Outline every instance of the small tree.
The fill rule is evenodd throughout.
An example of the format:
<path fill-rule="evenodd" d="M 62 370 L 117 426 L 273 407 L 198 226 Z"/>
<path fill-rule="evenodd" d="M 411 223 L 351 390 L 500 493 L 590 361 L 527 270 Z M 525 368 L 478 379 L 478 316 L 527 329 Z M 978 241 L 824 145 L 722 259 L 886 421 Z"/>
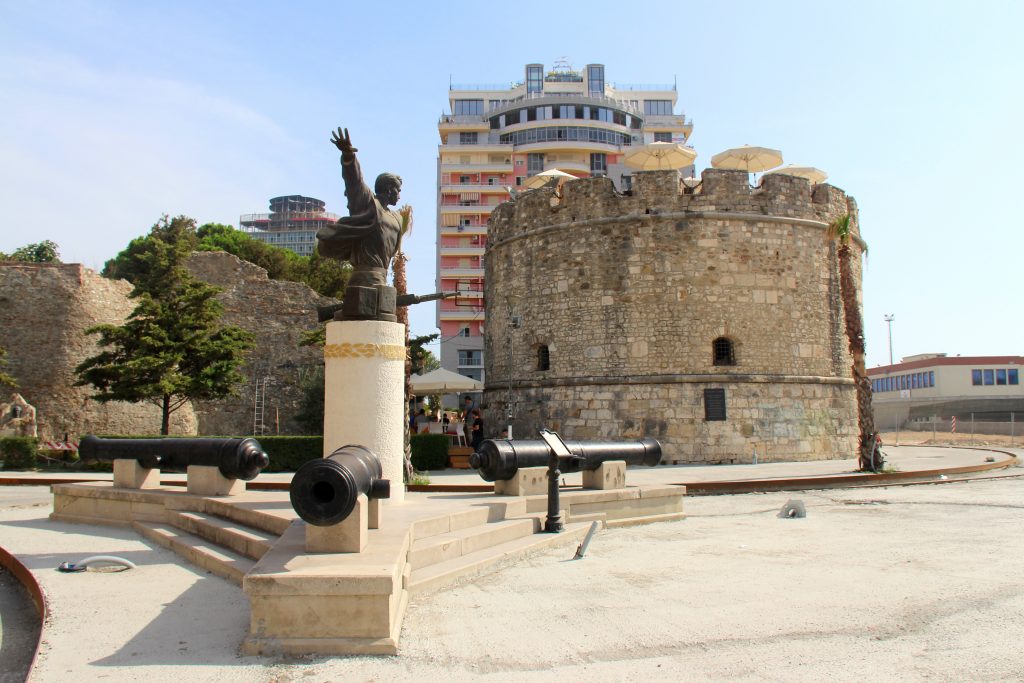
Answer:
<path fill-rule="evenodd" d="M 238 327 L 218 326 L 223 306 L 214 298 L 219 290 L 193 278 L 182 265 L 195 243 L 194 220 L 183 216 L 170 220 L 165 215 L 152 229 L 147 237 L 133 240 L 129 247 L 106 265 L 104 275 L 126 278 L 135 286 L 130 296 L 139 302 L 124 325 L 100 325 L 87 329 L 86 333 L 100 335 L 99 343 L 105 350 L 81 363 L 76 369 L 79 378 L 75 386 L 90 385 L 96 389 L 95 400 L 104 401 L 152 402 L 161 408 L 161 434 L 169 434 L 169 416 L 190 400 L 213 400 L 227 397 L 243 379 L 239 371 L 245 352 L 254 346 L 253 334 Z"/>
<path fill-rule="evenodd" d="M 8 255 L 0 253 L 0 260 L 4 260 L 35 263 L 60 263 L 59 252 L 59 246 L 54 242 L 49 240 L 45 240 L 38 243 L 30 244 L 16 249 L 12 254 Z"/>

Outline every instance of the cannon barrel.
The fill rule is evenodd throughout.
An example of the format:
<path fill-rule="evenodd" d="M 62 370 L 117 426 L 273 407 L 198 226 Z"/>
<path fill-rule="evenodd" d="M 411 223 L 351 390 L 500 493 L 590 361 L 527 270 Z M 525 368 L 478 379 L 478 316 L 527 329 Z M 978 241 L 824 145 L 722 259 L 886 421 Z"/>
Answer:
<path fill-rule="evenodd" d="M 269 463 L 269 458 L 258 441 L 252 438 L 160 438 L 138 439 L 111 439 L 88 435 L 81 440 L 78 451 L 81 460 L 86 463 L 101 461 L 108 462 L 118 459 L 135 459 L 144 467 L 169 472 L 186 472 L 189 466 L 206 466 L 217 467 L 223 476 L 229 479 L 253 480 Z"/>
<path fill-rule="evenodd" d="M 538 440 L 485 440 L 470 458 L 470 466 L 477 470 L 485 481 L 506 480 L 512 478 L 520 467 L 548 466 L 551 450 L 545 441 Z M 654 438 L 645 438 L 638 441 L 605 442 L 589 441 L 564 441 L 565 445 L 572 455 L 559 458 L 559 469 L 564 473 L 578 472 L 584 470 L 594 470 L 606 461 L 623 460 L 632 465 L 642 464 L 650 466 L 658 465 L 662 456 L 661 444 Z"/>
<path fill-rule="evenodd" d="M 328 457 L 309 461 L 302 465 L 293 476 L 290 488 L 290 500 L 297 514 L 307 523 L 317 526 L 329 526 L 345 520 L 353 510 L 359 495 L 364 494 L 369 498 L 390 498 L 390 481 L 382 478 L 382 468 L 378 456 L 364 446 L 348 445 L 336 450 Z"/>

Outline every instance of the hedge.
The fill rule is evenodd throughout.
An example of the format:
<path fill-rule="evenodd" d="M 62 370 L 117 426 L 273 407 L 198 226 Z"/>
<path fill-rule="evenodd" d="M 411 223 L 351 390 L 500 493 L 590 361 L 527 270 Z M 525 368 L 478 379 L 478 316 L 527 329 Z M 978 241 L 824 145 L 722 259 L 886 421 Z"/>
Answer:
<path fill-rule="evenodd" d="M 38 437 L 0 437 L 0 458 L 3 462 L 5 469 L 33 469 L 36 465 L 36 455 L 38 447 Z"/>
<path fill-rule="evenodd" d="M 270 463 L 264 472 L 294 472 L 307 461 L 323 457 L 323 436 L 268 436 L 255 436 L 269 457 Z"/>
<path fill-rule="evenodd" d="M 445 434 L 427 434 L 418 434 L 410 436 L 411 458 L 413 468 L 418 471 L 446 469 L 448 456 L 448 448 L 451 438 Z"/>

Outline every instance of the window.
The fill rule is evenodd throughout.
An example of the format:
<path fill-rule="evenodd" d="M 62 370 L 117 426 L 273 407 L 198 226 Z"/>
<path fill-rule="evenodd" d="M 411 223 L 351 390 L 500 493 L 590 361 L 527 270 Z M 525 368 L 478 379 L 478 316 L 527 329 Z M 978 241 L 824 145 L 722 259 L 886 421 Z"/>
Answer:
<path fill-rule="evenodd" d="M 468 327 L 462 327 L 459 331 L 458 336 L 463 337 L 469 337 L 470 335 L 470 328 Z"/>
<path fill-rule="evenodd" d="M 549 347 L 546 345 L 539 345 L 537 351 L 537 371 L 545 371 L 550 369 L 550 362 Z"/>
<path fill-rule="evenodd" d="M 621 188 L 620 188 L 622 192 L 632 192 L 632 175 L 622 175 L 621 178 Z"/>
<path fill-rule="evenodd" d="M 590 153 L 590 170 L 592 175 L 604 175 L 607 170 L 606 154 L 602 153 Z"/>
<path fill-rule="evenodd" d="M 603 65 L 590 65 L 587 67 L 588 75 L 588 93 L 595 94 L 603 95 L 605 90 L 604 77 L 604 69 Z"/>
<path fill-rule="evenodd" d="M 672 143 L 672 132 L 654 132 L 654 142 L 665 142 Z"/>
<path fill-rule="evenodd" d="M 971 372 L 972 381 L 972 385 L 977 386 L 982 385 L 982 371 L 979 369 L 973 369 Z"/>
<path fill-rule="evenodd" d="M 522 186 L 524 181 L 524 177 L 522 176 L 516 176 L 516 186 Z"/>
<path fill-rule="evenodd" d="M 726 420 L 726 413 L 725 388 L 710 388 L 704 390 L 705 421 L 722 421 Z"/>
<path fill-rule="evenodd" d="M 672 104 L 671 100 L 644 100 L 644 113 L 647 115 L 654 115 L 661 116 L 672 115 Z"/>
<path fill-rule="evenodd" d="M 471 181 L 471 177 L 467 175 L 460 175 L 460 178 L 459 183 L 462 184 L 469 184 Z"/>
<path fill-rule="evenodd" d="M 576 111 L 577 107 L 570 105 L 560 105 L 558 110 L 559 118 L 564 119 L 569 119 L 576 118 Z"/>
<path fill-rule="evenodd" d="M 539 93 L 543 91 L 543 65 L 529 65 L 526 67 L 527 71 L 527 93 Z"/>
<path fill-rule="evenodd" d="M 929 374 L 929 387 L 934 387 L 935 385 L 935 375 L 934 371 L 929 371 L 928 376 Z"/>
<path fill-rule="evenodd" d="M 993 370 L 989 369 L 983 370 L 984 378 L 984 385 L 988 386 L 994 384 L 994 374 Z"/>
<path fill-rule="evenodd" d="M 460 145 L 474 144 L 478 143 L 478 132 L 460 132 L 459 139 Z"/>
<path fill-rule="evenodd" d="M 483 115 L 483 99 L 478 100 L 455 100 L 454 115 Z"/>
<path fill-rule="evenodd" d="M 499 108 L 503 104 L 503 100 L 496 99 L 492 99 L 488 101 L 488 109 L 493 110 Z"/>
<path fill-rule="evenodd" d="M 527 172 L 530 177 L 544 170 L 544 154 L 540 153 L 528 153 L 527 158 Z"/>
<path fill-rule="evenodd" d="M 1006 376 L 1006 369 L 996 369 L 996 385 L 1007 385 Z"/>
<path fill-rule="evenodd" d="M 713 345 L 713 365 L 718 366 L 731 366 L 736 364 L 734 354 L 733 345 L 732 341 L 725 337 L 721 337 L 714 340 Z"/>
<path fill-rule="evenodd" d="M 1019 385 L 1019 377 L 1017 369 L 1009 369 L 1007 372 L 1009 385 Z"/>

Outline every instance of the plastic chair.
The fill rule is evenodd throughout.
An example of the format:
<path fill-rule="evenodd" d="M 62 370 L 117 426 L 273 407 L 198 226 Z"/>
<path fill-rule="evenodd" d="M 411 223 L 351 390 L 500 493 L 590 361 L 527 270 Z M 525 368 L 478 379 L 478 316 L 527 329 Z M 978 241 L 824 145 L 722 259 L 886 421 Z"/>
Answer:
<path fill-rule="evenodd" d="M 456 446 L 463 446 L 467 445 L 463 429 L 465 423 L 461 421 L 453 422 L 451 422 L 449 429 L 455 431 L 449 434 L 453 439 Z"/>
<path fill-rule="evenodd" d="M 428 422 L 427 425 L 428 433 L 433 434 L 443 434 L 443 425 L 439 422 Z"/>

